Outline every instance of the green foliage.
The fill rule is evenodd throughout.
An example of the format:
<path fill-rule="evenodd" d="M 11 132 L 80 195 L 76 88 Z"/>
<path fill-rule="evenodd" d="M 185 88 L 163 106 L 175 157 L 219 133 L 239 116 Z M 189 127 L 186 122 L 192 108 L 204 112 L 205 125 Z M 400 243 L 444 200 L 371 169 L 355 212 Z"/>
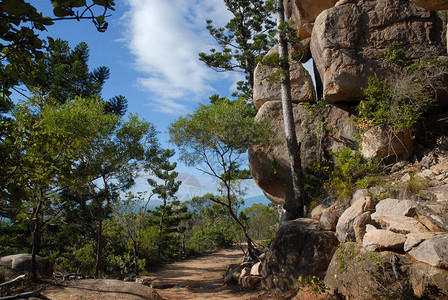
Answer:
<path fill-rule="evenodd" d="M 345 147 L 336 153 L 336 162 L 333 169 L 330 173 L 328 180 L 324 185 L 325 188 L 342 200 L 351 197 L 354 187 L 359 184 L 363 184 L 365 187 L 365 181 L 362 179 L 378 170 L 378 162 L 376 159 L 368 160 L 364 158 L 359 151 L 352 151 L 349 147 Z"/>
<path fill-rule="evenodd" d="M 202 53 L 199 54 L 199 59 L 204 62 L 207 66 L 217 71 L 243 71 L 246 75 L 246 82 L 238 82 L 238 89 L 243 99 L 250 101 L 252 97 L 252 91 L 254 82 L 253 75 L 256 64 L 256 58 L 264 55 L 274 44 L 269 37 L 273 33 L 274 23 L 270 16 L 270 12 L 265 5 L 264 0 L 230 0 L 225 2 L 228 10 L 233 16 L 229 22 L 223 27 L 214 28 L 212 20 L 207 20 L 207 29 L 211 35 L 222 49 L 221 51 L 214 49 L 210 49 L 210 54 Z"/>
<path fill-rule="evenodd" d="M 96 28 L 101 32 L 106 30 L 108 25 L 106 21 L 107 15 L 110 10 L 114 10 L 114 0 L 103 1 L 97 0 L 88 1 L 82 0 L 71 1 L 61 0 L 52 0 L 51 3 L 54 8 L 54 17 L 44 16 L 35 6 L 22 0 L 5 0 L 0 3 L 0 30 L 1 34 L 0 43 L 1 56 L 0 63 L 0 99 L 4 100 L 11 95 L 11 88 L 18 85 L 25 79 L 31 77 L 40 77 L 45 68 L 45 63 L 37 61 L 44 57 L 44 50 L 49 49 L 52 45 L 54 41 L 50 38 L 46 42 L 38 36 L 40 32 L 46 31 L 47 27 L 53 25 L 57 20 L 70 19 L 77 20 L 88 19 L 93 21 Z"/>
<path fill-rule="evenodd" d="M 278 218 L 278 212 L 277 207 L 273 204 L 265 205 L 260 203 L 256 203 L 251 206 L 244 209 L 244 213 L 247 219 L 248 232 L 255 240 L 259 241 L 266 240 L 270 240 L 274 236 L 277 231 L 279 219 Z"/>
<path fill-rule="evenodd" d="M 298 277 L 298 281 L 301 287 L 311 287 L 315 293 L 320 294 L 324 293 L 330 289 L 330 288 L 325 285 L 323 281 L 316 276 L 313 276 L 309 275 L 306 277 L 300 276 Z"/>
<path fill-rule="evenodd" d="M 212 225 L 204 228 L 194 228 L 193 231 L 192 239 L 194 250 L 198 251 L 209 250 L 213 250 L 218 249 L 227 248 L 233 245 L 233 241 L 230 237 L 230 232 L 226 228 L 221 226 Z"/>
<path fill-rule="evenodd" d="M 107 262 L 106 271 L 110 274 L 121 277 L 128 274 L 133 272 L 135 268 L 133 256 L 128 252 L 126 252 L 121 255 L 112 255 L 112 254 L 107 257 Z M 137 268 L 141 270 L 145 268 L 146 263 L 146 259 L 137 259 Z"/>
<path fill-rule="evenodd" d="M 418 196 L 422 194 L 420 193 L 428 187 L 428 181 L 421 177 L 413 175 L 411 175 L 410 179 L 405 188 L 407 193 L 412 195 L 416 195 Z"/>
<path fill-rule="evenodd" d="M 414 127 L 416 123 L 420 120 L 425 112 L 434 105 L 437 99 L 438 90 L 445 88 L 446 82 L 446 74 L 448 71 L 448 62 L 437 57 L 437 55 L 429 53 L 421 53 L 421 57 L 417 60 L 412 60 L 408 57 L 409 53 L 413 52 L 413 48 L 407 48 L 403 45 L 397 45 L 386 50 L 381 56 L 386 66 L 391 69 L 392 74 L 382 80 L 375 78 L 370 78 L 367 87 L 363 90 L 366 97 L 358 106 L 359 114 L 355 121 L 360 134 L 377 125 L 385 124 L 396 133 Z"/>

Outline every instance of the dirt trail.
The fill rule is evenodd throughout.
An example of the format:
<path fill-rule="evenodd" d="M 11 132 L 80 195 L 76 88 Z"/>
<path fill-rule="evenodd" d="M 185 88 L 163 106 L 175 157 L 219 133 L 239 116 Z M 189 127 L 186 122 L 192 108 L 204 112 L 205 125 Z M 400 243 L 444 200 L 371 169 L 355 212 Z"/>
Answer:
<path fill-rule="evenodd" d="M 222 250 L 208 254 L 164 266 L 161 270 L 150 274 L 149 278 L 153 279 L 152 284 L 153 288 L 163 297 L 169 299 L 259 299 L 264 292 L 257 290 L 246 290 L 234 285 L 224 285 L 223 280 L 226 268 L 229 264 L 242 262 L 242 251 L 237 247 L 232 247 L 234 248 Z"/>

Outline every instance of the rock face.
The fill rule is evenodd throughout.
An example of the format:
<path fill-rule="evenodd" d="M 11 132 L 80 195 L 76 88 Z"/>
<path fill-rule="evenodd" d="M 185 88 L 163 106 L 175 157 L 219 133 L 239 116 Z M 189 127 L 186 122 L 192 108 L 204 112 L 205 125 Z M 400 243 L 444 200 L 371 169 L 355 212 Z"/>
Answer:
<path fill-rule="evenodd" d="M 0 258 L 0 265 L 9 269 L 14 272 L 31 272 L 31 262 L 32 258 L 31 254 L 18 254 L 14 255 L 11 255 Z M 53 263 L 47 259 L 39 256 L 36 256 L 37 273 L 42 276 L 53 276 Z"/>
<path fill-rule="evenodd" d="M 254 76 L 254 87 L 253 100 L 256 108 L 259 109 L 266 101 L 281 101 L 280 83 L 269 79 L 273 76 L 278 69 L 259 63 L 255 69 Z M 292 59 L 292 54 L 295 50 L 290 47 L 289 52 L 291 55 L 290 69 L 291 91 L 292 100 L 294 103 L 305 102 L 312 102 L 316 101 L 315 93 L 313 83 L 310 75 L 300 62 L 298 62 Z M 269 51 L 267 55 L 278 52 L 278 46 Z"/>
<path fill-rule="evenodd" d="M 362 88 L 367 86 L 368 78 L 374 76 L 381 78 L 390 75 L 390 71 L 384 67 L 379 58 L 381 53 L 391 46 L 401 44 L 412 45 L 415 56 L 419 53 L 433 53 L 437 55 L 443 55 L 446 51 L 443 42 L 444 27 L 441 21 L 436 15 L 421 8 L 406 0 L 380 0 L 374 1 L 366 0 L 347 1 L 347 4 L 337 6 L 323 11 L 315 21 L 311 39 L 311 52 L 323 84 L 323 98 L 331 102 L 352 101 L 363 97 Z M 410 58 L 418 58 L 409 53 Z"/>
<path fill-rule="evenodd" d="M 257 114 L 256 120 L 271 119 L 271 126 L 277 132 L 278 144 L 265 149 L 258 147 L 249 150 L 249 165 L 255 182 L 263 191 L 268 198 L 273 202 L 277 204 L 283 204 L 287 194 L 292 194 L 289 158 L 284 133 L 284 128 L 281 101 L 271 101 L 262 105 Z M 304 108 L 303 105 L 293 104 L 293 110 L 295 118 L 295 122 L 297 138 L 301 143 L 301 154 L 302 166 L 305 167 L 312 162 L 318 160 L 319 153 L 327 149 L 334 151 L 341 149 L 344 145 L 348 145 L 356 147 L 356 143 L 351 136 L 354 130 L 353 125 L 351 121 L 354 117 L 350 110 L 343 106 L 329 105 L 326 107 L 324 112 L 327 116 L 327 125 L 330 129 L 328 135 L 324 136 L 319 136 L 319 120 L 316 120 L 316 114 Z"/>
<path fill-rule="evenodd" d="M 338 0 L 284 0 L 285 13 L 288 19 L 293 22 L 298 32 L 299 37 L 303 40 L 311 36 L 311 34 L 314 22 L 317 16 L 323 11 L 334 6 Z"/>
<path fill-rule="evenodd" d="M 378 157 L 384 159 L 393 158 L 401 160 L 406 160 L 410 158 L 413 153 L 413 139 L 410 130 L 400 132 L 396 134 L 383 125 L 377 126 L 370 129 L 362 135 L 361 143 L 362 145 L 361 152 L 365 158 L 369 158 Z"/>
<path fill-rule="evenodd" d="M 271 244 L 261 271 L 264 285 L 269 288 L 278 288 L 282 290 L 290 290 L 296 288 L 298 276 L 301 275 L 305 277 L 309 275 L 321 275 L 325 273 L 334 251 L 339 243 L 332 232 L 319 230 L 317 222 L 311 219 L 298 219 L 298 220 L 286 222 L 279 230 Z"/>

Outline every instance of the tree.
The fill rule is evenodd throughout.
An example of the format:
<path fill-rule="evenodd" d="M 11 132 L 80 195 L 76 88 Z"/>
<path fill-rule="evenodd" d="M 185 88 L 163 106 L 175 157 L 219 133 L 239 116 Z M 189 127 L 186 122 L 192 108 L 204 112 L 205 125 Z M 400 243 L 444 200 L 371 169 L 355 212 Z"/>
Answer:
<path fill-rule="evenodd" d="M 97 137 L 105 127 L 113 121 L 114 117 L 103 113 L 102 103 L 96 99 L 86 99 L 78 98 L 63 105 L 56 105 L 50 101 L 43 102 L 40 96 L 36 95 L 35 97 L 17 106 L 14 110 L 14 118 L 13 129 L 10 139 L 15 149 L 11 154 L 15 155 L 14 161 L 19 162 L 10 173 L 11 177 L 7 184 L 10 188 L 16 186 L 20 187 L 23 193 L 18 202 L 9 203 L 17 212 L 14 221 L 27 222 L 30 228 L 31 238 L 32 267 L 34 278 L 36 278 L 35 267 L 35 257 L 39 253 L 41 236 L 45 226 L 57 216 L 64 204 L 60 202 L 60 192 L 69 186 L 75 164 L 80 159 L 83 148 Z"/>
<path fill-rule="evenodd" d="M 247 229 L 239 220 L 234 208 L 236 202 L 241 200 L 238 196 L 235 183 L 239 180 L 248 178 L 250 175 L 249 171 L 240 169 L 242 163 L 248 148 L 255 145 L 267 145 L 271 143 L 274 135 L 267 122 L 255 122 L 250 107 L 243 101 L 230 101 L 225 98 L 221 98 L 208 105 L 200 105 L 193 113 L 179 119 L 169 127 L 170 139 L 180 150 L 181 159 L 189 166 L 200 166 L 199 170 L 218 180 L 222 187 L 222 197 L 210 197 L 209 199 L 227 208 L 229 214 L 243 232 L 247 242 L 250 256 L 254 257 L 256 253 L 252 240 L 247 233 Z"/>
<path fill-rule="evenodd" d="M 137 115 L 131 114 L 126 121 L 119 121 L 114 125 L 108 127 L 101 136 L 95 139 L 84 149 L 84 154 L 78 161 L 77 171 L 79 180 L 74 185 L 79 193 L 88 195 L 97 210 L 97 248 L 95 272 L 95 277 L 99 273 L 102 256 L 103 240 L 103 221 L 111 212 L 111 204 L 119 200 L 119 191 L 126 191 L 134 184 L 134 180 L 141 170 L 148 169 L 151 167 L 151 161 L 159 152 L 159 146 L 156 136 L 156 131 L 153 125 L 146 121 L 139 119 Z"/>
<path fill-rule="evenodd" d="M 167 241 L 169 238 L 169 229 L 166 227 L 178 220 L 173 220 L 173 215 L 174 213 L 172 204 L 178 204 L 177 197 L 175 196 L 180 186 L 181 182 L 176 180 L 178 173 L 174 171 L 176 167 L 177 163 L 170 163 L 169 159 L 176 153 L 172 150 L 166 149 L 155 160 L 154 175 L 156 176 L 157 180 L 151 178 L 147 179 L 148 183 L 153 187 L 152 192 L 156 195 L 163 201 L 163 204 L 157 208 L 153 215 L 156 215 L 158 219 L 159 234 L 157 248 L 159 259 L 162 259 L 162 249 L 167 247 Z M 161 183 L 156 182 L 161 180 Z"/>
<path fill-rule="evenodd" d="M 284 207 L 287 212 L 286 217 L 287 220 L 305 216 L 307 212 L 308 205 L 303 183 L 303 174 L 300 155 L 300 146 L 297 141 L 292 105 L 291 86 L 289 70 L 288 45 L 286 34 L 287 26 L 284 16 L 283 0 L 276 0 L 276 13 L 278 33 L 279 55 L 279 65 L 281 73 L 280 82 L 281 90 L 282 108 L 287 146 L 290 162 L 292 182 L 294 198 L 286 197 Z"/>
<path fill-rule="evenodd" d="M 50 17 L 45 16 L 34 6 L 22 0 L 3 0 L 0 4 L 0 31 L 1 35 L 0 42 L 1 55 L 0 62 L 0 93 L 1 105 L 3 109 L 11 104 L 9 97 L 11 93 L 10 89 L 20 84 L 23 79 L 27 77 L 36 75 L 36 71 L 45 69 L 44 63 L 35 61 L 43 58 L 44 54 L 43 50 L 47 49 L 52 46 L 53 41 L 51 38 L 46 42 L 39 37 L 39 32 L 43 32 L 56 21 L 65 20 L 76 20 L 78 21 L 86 19 L 92 20 L 98 31 L 102 32 L 106 30 L 108 26 L 106 19 L 110 10 L 114 10 L 114 0 L 73 0 L 69 1 L 61 0 L 52 0 L 53 9 L 54 16 Z"/>
<path fill-rule="evenodd" d="M 254 72 L 256 64 L 256 58 L 264 55 L 274 44 L 269 37 L 273 30 L 275 23 L 270 17 L 270 13 L 265 7 L 265 0 L 224 0 L 226 7 L 234 16 L 225 26 L 217 28 L 213 26 L 213 20 L 207 20 L 207 28 L 210 34 L 216 41 L 222 49 L 222 51 L 216 51 L 216 49 L 210 49 L 210 54 L 200 53 L 199 57 L 201 61 L 205 62 L 207 66 L 219 72 L 230 71 L 244 72 L 246 75 L 246 82 L 238 82 L 238 89 L 247 100 L 252 100 L 252 91 L 254 83 Z"/>

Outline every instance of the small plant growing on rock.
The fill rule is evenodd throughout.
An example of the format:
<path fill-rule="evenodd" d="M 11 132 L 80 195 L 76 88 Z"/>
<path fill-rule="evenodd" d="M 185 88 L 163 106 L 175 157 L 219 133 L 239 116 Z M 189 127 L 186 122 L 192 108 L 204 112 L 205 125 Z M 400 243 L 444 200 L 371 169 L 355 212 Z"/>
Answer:
<path fill-rule="evenodd" d="M 349 147 L 345 147 L 335 154 L 336 158 L 336 162 L 334 168 L 330 173 L 330 176 L 327 182 L 325 182 L 324 187 L 340 199 L 347 199 L 351 196 L 354 189 L 358 184 L 363 184 L 365 187 L 365 182 L 361 181 L 367 176 L 378 171 L 379 160 L 375 159 L 368 160 L 364 158 L 359 151 L 352 151 Z"/>
<path fill-rule="evenodd" d="M 321 279 L 316 276 L 312 275 L 314 276 L 309 275 L 305 277 L 304 277 L 300 275 L 298 278 L 298 282 L 300 286 L 298 289 L 305 287 L 311 287 L 315 293 L 320 294 L 324 293 L 329 290 L 329 286 L 328 288 Z"/>

